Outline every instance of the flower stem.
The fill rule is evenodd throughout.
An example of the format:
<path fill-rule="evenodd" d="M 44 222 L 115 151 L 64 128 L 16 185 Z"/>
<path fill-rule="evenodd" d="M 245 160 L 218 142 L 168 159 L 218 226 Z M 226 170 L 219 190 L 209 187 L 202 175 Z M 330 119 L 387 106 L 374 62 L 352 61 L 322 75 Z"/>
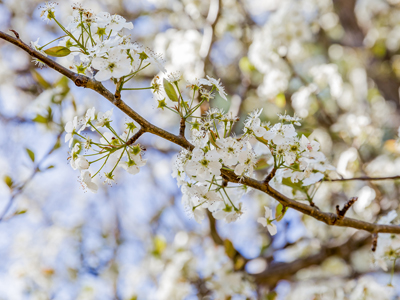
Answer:
<path fill-rule="evenodd" d="M 110 152 L 107 156 L 106 160 L 105 161 L 98 171 L 90 178 L 94 178 L 102 169 L 105 165 L 108 160 L 109 157 L 111 153 Z"/>

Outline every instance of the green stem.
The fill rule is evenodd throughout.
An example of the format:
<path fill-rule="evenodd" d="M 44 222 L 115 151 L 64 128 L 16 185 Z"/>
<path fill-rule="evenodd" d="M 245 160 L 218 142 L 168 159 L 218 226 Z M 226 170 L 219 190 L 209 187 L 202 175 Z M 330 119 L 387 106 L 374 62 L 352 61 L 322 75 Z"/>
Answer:
<path fill-rule="evenodd" d="M 92 177 L 93 178 L 100 172 L 105 165 L 108 160 L 109 157 L 111 153 L 110 152 L 107 156 L 107 157 L 104 163 L 103 164 L 100 168 Z"/>
<path fill-rule="evenodd" d="M 142 90 L 153 89 L 153 87 L 147 87 L 143 88 L 123 88 L 120 90 Z"/>
<path fill-rule="evenodd" d="M 206 199 L 205 201 L 195 206 L 193 206 L 193 210 L 200 206 L 206 202 L 208 201 Z"/>
<path fill-rule="evenodd" d="M 213 119 L 213 122 L 217 136 L 219 139 L 220 137 L 218 131 L 217 124 L 216 126 L 215 119 Z"/>
<path fill-rule="evenodd" d="M 229 171 L 234 171 L 234 170 L 226 167 L 222 167 L 221 169 Z"/>
<path fill-rule="evenodd" d="M 197 108 L 201 106 L 201 104 L 206 100 L 202 99 L 200 103 L 193 108 L 193 109 L 188 112 L 190 113 L 186 115 L 185 118 L 187 118 L 191 116 L 197 109 Z"/>
<path fill-rule="evenodd" d="M 226 191 L 225 192 L 225 188 L 222 188 L 222 189 L 224 192 L 229 201 L 232 205 L 233 206 L 235 211 L 239 211 L 235 206 L 229 197 Z"/>
<path fill-rule="evenodd" d="M 112 127 L 108 124 L 106 126 L 119 140 L 123 143 L 127 142 L 123 140 L 122 140 Z"/>
<path fill-rule="evenodd" d="M 122 158 L 124 153 L 126 150 L 126 148 L 124 148 L 124 149 L 121 154 L 121 155 L 118 160 L 114 167 L 110 173 L 114 173 L 113 172 L 119 163 Z M 129 158 L 129 155 L 128 156 Z"/>
<path fill-rule="evenodd" d="M 231 131 L 233 127 L 233 123 L 231 122 L 230 121 L 231 125 L 230 123 L 230 128 L 227 136 L 230 136 L 231 135 Z"/>
<path fill-rule="evenodd" d="M 52 43 L 57 40 L 67 36 L 68 35 L 64 35 L 62 36 L 57 38 L 46 44 L 39 48 L 39 50 L 41 50 L 46 46 Z"/>
<path fill-rule="evenodd" d="M 189 112 L 190 110 L 190 109 L 193 103 L 195 94 L 195 90 L 193 90 L 193 94 L 191 102 L 189 106 Z"/>
<path fill-rule="evenodd" d="M 211 188 L 215 177 L 215 175 L 213 175 L 210 185 L 208 190 L 209 192 Z"/>
<path fill-rule="evenodd" d="M 170 110 L 175 113 L 179 114 L 177 111 L 167 106 L 163 107 L 166 108 Z"/>
<path fill-rule="evenodd" d="M 68 30 L 65 29 L 63 25 L 58 22 L 56 18 L 53 17 L 54 20 L 61 29 L 77 43 L 82 49 L 87 56 L 88 54 L 86 49 Z"/>
<path fill-rule="evenodd" d="M 84 155 L 83 156 L 87 157 L 91 156 L 100 155 L 104 153 L 105 152 L 100 152 L 92 154 Z"/>
<path fill-rule="evenodd" d="M 109 145 L 110 143 L 100 131 L 89 121 L 88 120 L 88 124 L 92 126 L 106 141 Z"/>
<path fill-rule="evenodd" d="M 103 159 L 104 158 L 108 156 L 109 154 L 106 155 L 98 159 L 91 162 L 88 163 L 91 164 Z"/>
<path fill-rule="evenodd" d="M 149 63 L 142 68 L 140 70 L 140 67 L 142 63 L 142 60 L 139 66 L 139 69 L 131 74 L 125 75 L 127 76 L 131 76 L 126 80 L 123 82 L 125 83 L 131 79 L 139 72 L 144 69 L 151 64 Z"/>
<path fill-rule="evenodd" d="M 178 82 L 174 82 L 175 85 L 178 91 L 179 94 L 178 105 L 181 101 L 182 103 L 182 108 L 183 106 L 187 115 L 188 111 L 184 102 L 181 92 L 177 83 Z"/>
<path fill-rule="evenodd" d="M 391 273 L 390 281 L 389 285 L 392 286 L 392 282 L 394 274 L 395 266 L 395 264 L 397 259 L 396 257 L 393 261 L 393 263 Z"/>

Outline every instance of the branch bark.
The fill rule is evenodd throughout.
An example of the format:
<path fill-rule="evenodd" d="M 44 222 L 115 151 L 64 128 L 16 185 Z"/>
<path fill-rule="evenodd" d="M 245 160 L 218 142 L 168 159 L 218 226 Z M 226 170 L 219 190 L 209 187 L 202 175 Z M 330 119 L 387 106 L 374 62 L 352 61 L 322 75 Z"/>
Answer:
<path fill-rule="evenodd" d="M 158 136 L 178 145 L 188 150 L 193 150 L 194 146 L 182 136 L 177 136 L 150 123 L 130 107 L 121 99 L 116 99 L 113 93 L 108 90 L 100 83 L 90 78 L 73 72 L 60 65 L 51 59 L 34 50 L 22 41 L 0 31 L 0 38 L 5 40 L 19 47 L 32 56 L 39 59 L 51 68 L 55 70 L 73 81 L 78 86 L 91 89 L 101 95 L 117 107 L 128 116 L 134 120 L 140 125 L 142 130 Z M 333 213 L 322 212 L 316 208 L 296 201 L 287 197 L 261 181 L 248 177 L 238 178 L 233 171 L 221 170 L 223 178 L 231 182 L 243 184 L 268 194 L 279 202 L 285 207 L 292 208 L 302 213 L 310 216 L 329 225 L 345 227 L 350 227 L 374 233 L 382 232 L 383 233 L 393 233 L 400 234 L 400 226 L 392 225 L 374 224 L 345 217 L 340 220 L 337 215 Z"/>
<path fill-rule="evenodd" d="M 371 237 L 370 236 L 360 239 L 356 239 L 352 238 L 340 246 L 326 247 L 321 249 L 318 254 L 312 255 L 304 258 L 300 258 L 292 262 L 286 263 L 279 263 L 271 264 L 264 272 L 257 274 L 252 274 L 255 278 L 256 282 L 273 287 L 281 280 L 288 279 L 294 275 L 300 270 L 315 265 L 319 265 L 328 258 L 336 255 L 346 260 L 356 250 L 367 244 L 371 241 Z"/>

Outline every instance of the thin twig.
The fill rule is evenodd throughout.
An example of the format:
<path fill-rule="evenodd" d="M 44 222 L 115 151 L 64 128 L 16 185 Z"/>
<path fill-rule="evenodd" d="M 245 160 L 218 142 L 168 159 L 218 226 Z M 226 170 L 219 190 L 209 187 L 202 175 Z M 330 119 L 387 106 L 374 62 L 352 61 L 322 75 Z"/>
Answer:
<path fill-rule="evenodd" d="M 336 206 L 337 216 L 337 217 L 339 220 L 343 219 L 346 213 L 355 202 L 357 201 L 358 197 L 353 197 L 344 205 L 343 209 L 340 209 L 339 205 Z"/>
<path fill-rule="evenodd" d="M 372 252 L 375 252 L 377 247 L 378 234 L 377 233 L 373 233 L 375 234 L 372 234 L 372 244 L 371 248 Z"/>
<path fill-rule="evenodd" d="M 400 175 L 396 175 L 398 176 L 380 177 L 358 177 L 348 178 L 330 179 L 324 180 L 324 182 L 329 182 L 348 181 L 374 181 L 389 180 L 393 180 L 400 179 Z"/>
<path fill-rule="evenodd" d="M 131 137 L 126 143 L 126 145 L 130 145 L 136 142 L 139 138 L 139 137 L 145 133 L 145 130 L 141 127 L 138 132 Z"/>
<path fill-rule="evenodd" d="M 269 183 L 275 175 L 276 174 L 276 170 L 274 167 L 271 171 L 266 177 L 263 182 L 265 183 Z"/>
<path fill-rule="evenodd" d="M 3 211 L 0 216 L 0 222 L 4 220 L 4 218 L 7 214 L 17 196 L 23 192 L 23 190 L 29 182 L 33 180 L 37 173 L 41 171 L 40 168 L 41 164 L 53 153 L 57 144 L 58 143 L 63 132 L 60 132 L 57 137 L 56 143 L 55 143 L 45 156 L 43 156 L 41 160 L 35 165 L 31 175 L 20 185 L 16 187 L 13 193 Z"/>
<path fill-rule="evenodd" d="M 181 137 L 185 137 L 185 134 L 186 122 L 185 118 L 181 118 L 180 123 L 180 127 L 179 134 Z"/>

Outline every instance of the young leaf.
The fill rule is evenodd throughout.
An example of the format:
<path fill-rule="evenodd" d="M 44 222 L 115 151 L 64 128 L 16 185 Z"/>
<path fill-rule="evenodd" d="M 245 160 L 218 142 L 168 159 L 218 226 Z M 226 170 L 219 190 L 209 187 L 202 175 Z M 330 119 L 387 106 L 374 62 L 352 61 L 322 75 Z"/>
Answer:
<path fill-rule="evenodd" d="M 236 251 L 234 247 L 232 242 L 228 239 L 225 239 L 224 242 L 225 253 L 226 253 L 228 257 L 230 257 L 232 259 L 235 257 L 236 253 Z"/>
<path fill-rule="evenodd" d="M 26 148 L 26 150 L 29 156 L 33 163 L 35 160 L 35 155 L 33 151 L 28 148 Z"/>
<path fill-rule="evenodd" d="M 284 216 L 286 212 L 286 208 L 284 211 L 284 208 L 282 204 L 280 203 L 279 203 L 276 208 L 275 215 L 276 221 L 278 221 L 279 222 Z"/>
<path fill-rule="evenodd" d="M 174 102 L 178 102 L 178 97 L 175 89 L 171 83 L 167 80 L 164 77 L 163 81 L 164 89 L 168 97 Z"/>
<path fill-rule="evenodd" d="M 63 57 L 68 56 L 71 52 L 71 50 L 66 47 L 60 46 L 56 46 L 45 50 L 44 51 L 47 55 L 55 57 Z"/>
<path fill-rule="evenodd" d="M 51 84 L 46 81 L 37 71 L 33 69 L 31 72 L 32 76 L 39 85 L 45 89 L 49 89 L 51 88 Z"/>
<path fill-rule="evenodd" d="M 32 121 L 39 123 L 44 123 L 44 124 L 48 123 L 48 119 L 43 116 L 39 114 L 37 114 L 35 118 Z"/>
<path fill-rule="evenodd" d="M 12 185 L 13 185 L 13 181 L 11 177 L 7 175 L 6 174 L 3 178 L 3 179 L 7 186 L 11 189 Z"/>

